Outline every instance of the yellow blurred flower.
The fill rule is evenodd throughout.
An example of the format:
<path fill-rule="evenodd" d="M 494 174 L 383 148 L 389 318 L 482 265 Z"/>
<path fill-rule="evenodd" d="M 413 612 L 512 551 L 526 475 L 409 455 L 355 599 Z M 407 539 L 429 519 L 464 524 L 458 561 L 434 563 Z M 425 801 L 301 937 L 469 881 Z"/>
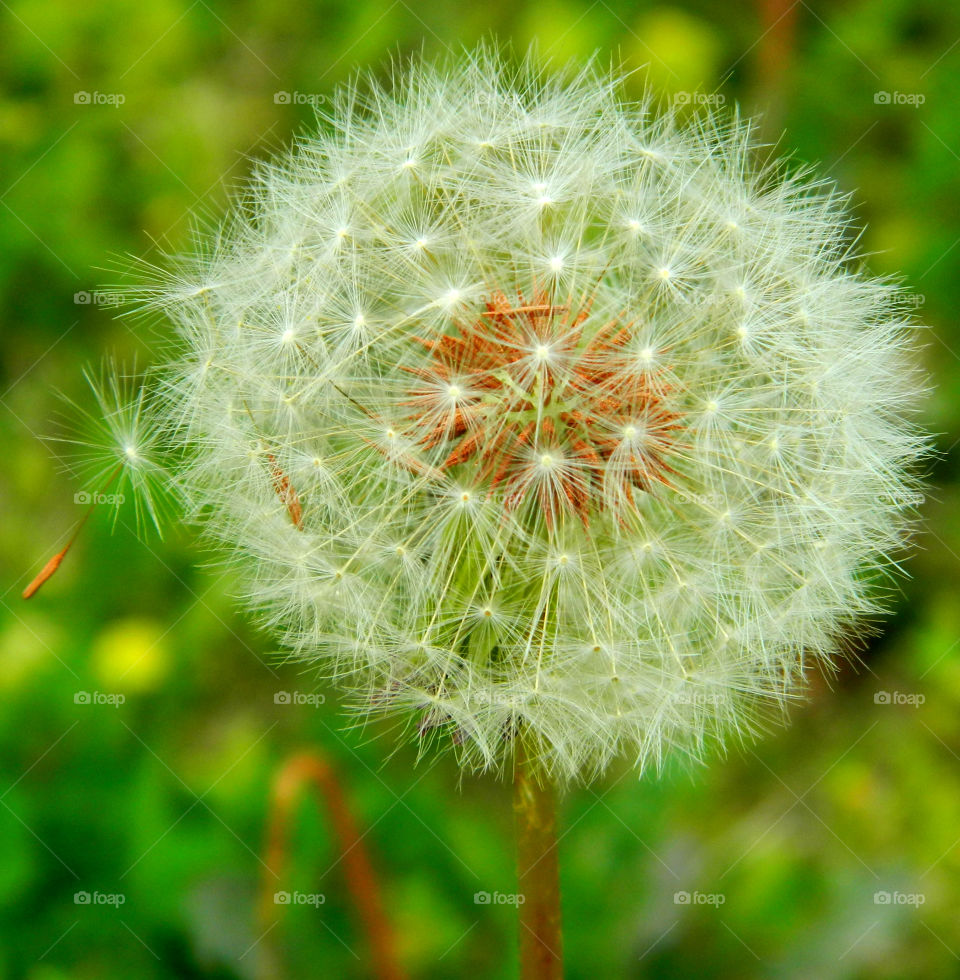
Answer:
<path fill-rule="evenodd" d="M 92 662 L 104 689 L 143 692 L 155 689 L 164 680 L 169 668 L 169 654 L 164 639 L 165 630 L 160 622 L 144 618 L 126 618 L 109 624 L 93 641 Z"/>
<path fill-rule="evenodd" d="M 684 11 L 668 7 L 659 7 L 644 13 L 636 24 L 633 43 L 628 46 L 630 61 L 647 66 L 650 81 L 656 86 L 670 91 L 711 89 L 716 83 L 722 44 L 714 27 Z"/>

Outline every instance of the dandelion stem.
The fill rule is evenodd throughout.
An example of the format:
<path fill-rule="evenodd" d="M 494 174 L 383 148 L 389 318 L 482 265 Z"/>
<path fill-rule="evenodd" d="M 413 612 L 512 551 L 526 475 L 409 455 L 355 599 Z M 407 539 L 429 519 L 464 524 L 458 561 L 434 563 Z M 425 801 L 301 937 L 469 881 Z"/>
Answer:
<path fill-rule="evenodd" d="M 271 931 L 283 906 L 276 903 L 275 893 L 288 864 L 291 827 L 295 806 L 305 788 L 311 787 L 317 791 L 318 802 L 325 809 L 338 844 L 346 882 L 370 946 L 370 975 L 378 980 L 403 980 L 404 975 L 396 959 L 392 930 L 385 915 L 375 872 L 363 840 L 364 835 L 354 818 L 334 769 L 318 752 L 298 753 L 285 762 L 274 778 L 266 846 L 263 863 L 266 869 L 261 897 L 260 918 L 267 931 Z M 278 966 L 269 949 L 261 973 L 264 978 L 277 976 Z"/>
<path fill-rule="evenodd" d="M 562 926 L 556 828 L 556 808 L 553 788 L 526 753 L 522 738 L 518 738 L 514 783 L 514 806 L 517 850 L 518 893 L 525 897 L 518 904 L 520 959 L 520 975 L 523 980 L 562 980 Z"/>

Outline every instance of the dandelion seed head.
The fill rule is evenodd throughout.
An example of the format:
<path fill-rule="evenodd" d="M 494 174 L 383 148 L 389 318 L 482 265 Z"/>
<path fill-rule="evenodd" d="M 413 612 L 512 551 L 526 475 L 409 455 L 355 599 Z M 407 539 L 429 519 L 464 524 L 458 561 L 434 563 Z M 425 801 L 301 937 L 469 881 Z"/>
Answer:
<path fill-rule="evenodd" d="M 591 778 L 623 755 L 641 769 L 758 731 L 769 707 L 786 706 L 811 663 L 829 665 L 845 629 L 880 611 L 920 496 L 915 471 L 926 445 L 912 418 L 922 386 L 912 359 L 915 337 L 896 288 L 865 275 L 849 251 L 848 215 L 829 188 L 757 161 L 748 123 L 709 116 L 685 122 L 647 96 L 638 106 L 621 101 L 617 79 L 595 67 L 551 71 L 531 57 L 517 69 L 486 48 L 446 65 L 413 64 L 391 89 L 362 84 L 341 91 L 329 126 L 257 173 L 249 210 L 154 297 L 179 328 L 182 356 L 163 370 L 162 411 L 191 513 L 220 541 L 251 605 L 297 659 L 320 667 L 350 691 L 360 712 L 413 712 L 418 733 L 447 731 L 465 767 L 501 768 L 520 729 L 555 779 Z"/>

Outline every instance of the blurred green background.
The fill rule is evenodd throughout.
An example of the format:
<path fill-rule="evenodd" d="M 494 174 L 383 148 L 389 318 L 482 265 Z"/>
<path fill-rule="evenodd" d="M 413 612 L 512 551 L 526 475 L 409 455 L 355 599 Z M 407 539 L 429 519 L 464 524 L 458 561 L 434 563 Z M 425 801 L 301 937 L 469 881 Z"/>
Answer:
<path fill-rule="evenodd" d="M 288 869 L 272 890 L 325 895 L 323 905 L 289 905 L 265 932 L 255 916 L 271 779 L 289 753 L 310 746 L 332 761 L 367 835 L 406 972 L 417 977 L 514 977 L 516 926 L 510 905 L 476 905 L 475 892 L 514 892 L 509 788 L 491 779 L 461 778 L 450 756 L 417 761 L 411 747 L 391 755 L 389 731 L 349 731 L 332 694 L 322 706 L 275 704 L 275 693 L 313 690 L 234 610 L 227 579 L 202 566 L 189 530 L 140 542 L 125 511 L 114 534 L 98 514 L 57 575 L 30 604 L 18 595 L 82 514 L 57 443 L 58 392 L 84 399 L 81 367 L 109 350 L 148 361 L 165 328 L 120 321 L 95 292 L 121 254 L 153 256 L 188 246 L 193 214 L 218 215 L 251 163 L 309 127 L 312 113 L 302 94 L 327 94 L 359 67 L 382 67 L 390 54 L 441 50 L 492 35 L 566 59 L 599 52 L 647 73 L 666 92 L 717 92 L 764 116 L 765 135 L 851 190 L 874 272 L 905 275 L 928 329 L 926 358 L 937 387 L 927 406 L 929 427 L 939 433 L 924 532 L 897 610 L 856 668 L 845 668 L 792 713 L 792 726 L 695 772 L 678 768 L 640 782 L 625 769 L 564 799 L 561 852 L 569 977 L 937 978 L 960 975 L 960 609 L 956 598 L 960 543 L 956 442 L 960 433 L 960 330 L 956 313 L 960 228 L 960 8 L 940 1 L 624 3 L 613 0 L 502 0 L 428 8 L 401 0 L 301 3 L 284 0 L 142 0 L 138 3 L 11 0 L 0 4 L 0 563 L 0 978 L 254 977 L 275 962 L 287 977 L 369 977 L 368 947 L 351 905 L 329 822 L 307 803 L 297 809 Z M 76 703 L 78 692 L 124 694 L 124 704 Z"/>

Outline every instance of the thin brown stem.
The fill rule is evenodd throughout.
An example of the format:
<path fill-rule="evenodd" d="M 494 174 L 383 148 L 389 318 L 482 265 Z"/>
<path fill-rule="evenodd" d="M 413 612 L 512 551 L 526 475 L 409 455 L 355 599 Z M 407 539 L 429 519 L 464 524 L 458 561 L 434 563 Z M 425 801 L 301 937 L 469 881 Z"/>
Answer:
<path fill-rule="evenodd" d="M 520 973 L 522 980 L 560 980 L 562 976 L 562 930 L 555 800 L 552 788 L 544 775 L 527 755 L 522 738 L 518 738 L 514 786 L 514 806 L 517 846 L 518 892 L 523 898 L 518 902 L 520 959 Z"/>
<path fill-rule="evenodd" d="M 296 805 L 304 788 L 311 786 L 315 789 L 330 821 L 338 844 L 346 882 L 368 938 L 372 960 L 371 975 L 379 980 L 401 980 L 403 974 L 397 962 L 392 931 L 384 912 L 373 867 L 363 841 L 364 836 L 355 821 L 341 786 L 331 765 L 316 752 L 303 752 L 288 759 L 274 778 L 264 860 L 266 866 L 260 912 L 264 928 L 271 931 L 283 906 L 275 904 L 274 895 L 288 863 L 290 828 Z M 275 977 L 278 965 L 268 956 L 265 961 L 265 975 Z"/>
<path fill-rule="evenodd" d="M 793 0 L 756 0 L 761 32 L 754 54 L 753 102 L 763 111 L 759 121 L 761 139 L 775 142 L 779 138 L 782 118 L 789 93 L 788 89 L 796 40 L 798 20 L 803 5 Z"/>

